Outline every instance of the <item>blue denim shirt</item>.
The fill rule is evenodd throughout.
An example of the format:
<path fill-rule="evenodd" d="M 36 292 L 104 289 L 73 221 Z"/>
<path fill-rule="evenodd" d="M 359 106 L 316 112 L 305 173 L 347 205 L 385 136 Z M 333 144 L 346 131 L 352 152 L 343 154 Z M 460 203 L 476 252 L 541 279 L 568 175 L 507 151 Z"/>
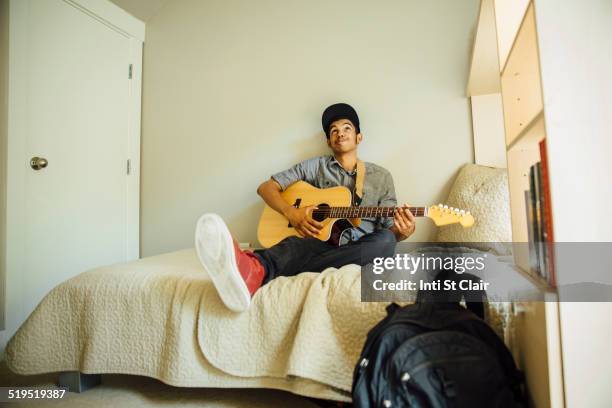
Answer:
<path fill-rule="evenodd" d="M 288 169 L 270 176 L 285 190 L 289 185 L 301 180 L 305 181 L 318 188 L 325 188 L 339 186 L 345 186 L 354 194 L 356 171 L 347 172 L 333 156 L 322 156 L 303 161 Z M 372 163 L 364 162 L 366 171 L 364 182 L 363 195 L 360 206 L 397 206 L 394 184 L 390 172 L 382 167 Z M 341 245 L 358 239 L 364 235 L 373 232 L 378 229 L 387 228 L 393 226 L 393 218 L 363 218 L 359 227 L 345 231 L 340 240 Z"/>

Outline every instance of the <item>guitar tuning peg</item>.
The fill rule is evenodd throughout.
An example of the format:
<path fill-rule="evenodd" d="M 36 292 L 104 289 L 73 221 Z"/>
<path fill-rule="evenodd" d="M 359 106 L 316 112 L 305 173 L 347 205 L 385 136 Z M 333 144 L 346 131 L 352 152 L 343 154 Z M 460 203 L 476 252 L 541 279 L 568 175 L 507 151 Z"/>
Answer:
<path fill-rule="evenodd" d="M 448 209 L 448 206 L 446 205 L 443 206 L 444 209 Z"/>
<path fill-rule="evenodd" d="M 443 208 L 443 204 L 441 203 L 437 205 L 439 206 L 437 207 Z"/>

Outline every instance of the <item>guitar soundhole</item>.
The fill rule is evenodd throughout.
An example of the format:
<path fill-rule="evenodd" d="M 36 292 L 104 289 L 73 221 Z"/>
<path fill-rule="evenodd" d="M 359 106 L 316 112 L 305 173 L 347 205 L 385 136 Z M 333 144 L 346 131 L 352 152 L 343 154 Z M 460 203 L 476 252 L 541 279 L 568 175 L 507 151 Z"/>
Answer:
<path fill-rule="evenodd" d="M 329 210 L 330 206 L 328 204 L 322 203 L 324 204 L 318 204 L 317 206 L 318 208 L 314 210 L 312 214 L 312 218 L 317 221 L 320 222 L 324 220 L 329 217 Z"/>

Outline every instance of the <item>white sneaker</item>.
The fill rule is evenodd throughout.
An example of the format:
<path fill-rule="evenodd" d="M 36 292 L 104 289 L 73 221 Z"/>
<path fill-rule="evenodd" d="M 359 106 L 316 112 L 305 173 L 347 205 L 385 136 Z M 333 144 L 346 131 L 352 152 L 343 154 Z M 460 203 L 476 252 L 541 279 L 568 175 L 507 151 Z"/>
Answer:
<path fill-rule="evenodd" d="M 197 222 L 195 233 L 195 248 L 200 261 L 207 272 L 216 288 L 219 295 L 226 306 L 233 311 L 240 312 L 247 310 L 251 301 L 251 295 L 238 267 L 234 241 L 227 227 L 221 217 L 213 213 L 208 213 L 201 216 Z"/>

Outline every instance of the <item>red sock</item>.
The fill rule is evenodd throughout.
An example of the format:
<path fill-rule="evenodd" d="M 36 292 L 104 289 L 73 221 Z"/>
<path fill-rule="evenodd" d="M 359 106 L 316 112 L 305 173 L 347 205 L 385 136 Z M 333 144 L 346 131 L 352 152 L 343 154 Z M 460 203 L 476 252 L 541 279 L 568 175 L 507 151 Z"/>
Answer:
<path fill-rule="evenodd" d="M 265 274 L 265 269 L 257 256 L 250 252 L 242 251 L 235 239 L 233 241 L 237 265 L 241 275 L 248 289 L 249 293 L 253 296 L 257 289 L 261 287 Z"/>

